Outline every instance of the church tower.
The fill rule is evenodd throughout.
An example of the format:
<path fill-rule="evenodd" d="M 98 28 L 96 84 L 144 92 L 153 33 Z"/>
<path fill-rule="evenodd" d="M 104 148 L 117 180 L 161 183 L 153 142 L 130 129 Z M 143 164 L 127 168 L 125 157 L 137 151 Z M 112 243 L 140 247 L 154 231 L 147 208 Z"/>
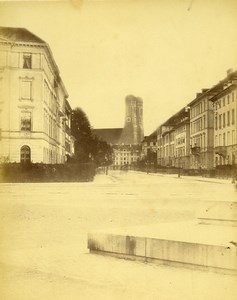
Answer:
<path fill-rule="evenodd" d="M 126 111 L 125 118 L 125 123 L 120 142 L 124 144 L 129 144 L 133 145 L 140 144 L 142 141 L 144 137 L 143 126 L 143 100 L 140 98 L 136 97 L 132 95 L 130 95 L 125 98 Z"/>

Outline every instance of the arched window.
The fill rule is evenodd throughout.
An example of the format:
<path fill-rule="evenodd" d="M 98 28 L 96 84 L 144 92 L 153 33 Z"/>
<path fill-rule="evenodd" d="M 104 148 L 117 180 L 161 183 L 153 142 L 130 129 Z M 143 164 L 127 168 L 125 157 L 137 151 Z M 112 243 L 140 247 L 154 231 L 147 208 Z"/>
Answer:
<path fill-rule="evenodd" d="M 25 145 L 21 147 L 20 154 L 21 163 L 23 163 L 30 162 L 31 160 L 31 150 L 29 146 Z"/>

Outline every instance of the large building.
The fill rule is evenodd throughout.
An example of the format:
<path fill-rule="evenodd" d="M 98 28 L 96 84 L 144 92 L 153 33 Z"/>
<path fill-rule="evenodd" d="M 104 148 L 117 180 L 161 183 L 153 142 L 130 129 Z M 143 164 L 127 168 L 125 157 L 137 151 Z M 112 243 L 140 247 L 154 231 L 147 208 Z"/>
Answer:
<path fill-rule="evenodd" d="M 140 156 L 141 148 L 141 143 L 144 137 L 143 126 L 143 99 L 130 95 L 125 98 L 126 113 L 125 116 L 125 123 L 123 128 L 117 128 L 95 129 L 92 131 L 94 135 L 101 139 L 105 141 L 112 146 L 113 150 L 113 166 L 120 167 L 126 165 L 130 166 L 138 160 Z"/>
<path fill-rule="evenodd" d="M 216 92 L 209 89 L 205 89 L 200 93 L 198 93 L 196 98 L 189 104 L 190 110 L 190 145 L 191 149 L 190 158 L 190 168 L 195 169 L 213 169 L 213 160 L 214 138 L 214 118 L 213 105 L 209 100 Z"/>
<path fill-rule="evenodd" d="M 173 167 L 187 169 L 195 169 L 210 170 L 221 165 L 237 165 L 237 71 L 227 70 L 227 77 L 220 81 L 219 83 L 208 89 L 204 89 L 196 95 L 196 98 L 162 124 L 156 130 L 156 134 L 157 142 L 155 143 L 153 134 L 146 138 L 142 145 L 142 150 L 143 156 L 148 156 L 149 151 L 157 154 L 157 167 Z"/>
<path fill-rule="evenodd" d="M 174 167 L 181 167 L 185 169 L 189 169 L 189 158 L 190 148 L 189 141 L 190 143 L 189 120 L 189 107 L 185 107 L 178 112 L 172 116 L 157 129 L 157 166 Z"/>
<path fill-rule="evenodd" d="M 12 28 L 0 27 L 0 134 L 0 158 L 2 162 L 24 162 L 29 161 L 49 164 L 56 163 L 64 163 L 66 159 L 66 155 L 72 155 L 73 149 L 73 139 L 70 134 L 70 116 L 71 109 L 67 100 L 68 94 L 62 80 L 57 66 L 50 49 L 47 43 L 29 31 L 23 28 Z"/>
<path fill-rule="evenodd" d="M 214 109 L 214 166 L 225 165 L 233 165 L 237 163 L 237 72 L 232 72 L 229 70 L 226 78 L 212 88 L 219 91 L 215 96 L 210 99 L 213 103 Z"/>

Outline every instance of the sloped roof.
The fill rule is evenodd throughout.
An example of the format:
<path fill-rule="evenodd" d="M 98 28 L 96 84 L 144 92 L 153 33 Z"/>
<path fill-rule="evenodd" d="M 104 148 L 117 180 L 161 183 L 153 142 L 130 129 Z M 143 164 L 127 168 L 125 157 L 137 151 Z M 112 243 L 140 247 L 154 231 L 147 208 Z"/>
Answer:
<path fill-rule="evenodd" d="M 1 27 L 0 25 L 0 36 L 1 36 L 5 38 L 14 42 L 28 42 L 41 43 L 46 44 L 46 42 L 28 30 L 24 28 L 3 27 Z"/>
<path fill-rule="evenodd" d="M 92 133 L 99 138 L 105 141 L 109 144 L 119 144 L 120 139 L 123 129 L 124 128 L 106 128 L 102 129 L 92 129 Z"/>

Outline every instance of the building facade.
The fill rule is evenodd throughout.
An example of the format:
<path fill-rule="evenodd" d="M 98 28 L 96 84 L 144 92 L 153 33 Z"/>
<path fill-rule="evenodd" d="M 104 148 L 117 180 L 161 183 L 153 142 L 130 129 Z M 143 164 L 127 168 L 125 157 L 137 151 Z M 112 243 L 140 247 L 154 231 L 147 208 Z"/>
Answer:
<path fill-rule="evenodd" d="M 197 94 L 197 97 L 189 104 L 190 110 L 190 145 L 191 149 L 190 158 L 190 169 L 213 169 L 214 133 L 214 116 L 213 105 L 209 100 L 215 92 L 208 90 L 203 90 L 202 93 Z"/>
<path fill-rule="evenodd" d="M 219 90 L 219 92 L 215 96 L 210 99 L 213 103 L 214 109 L 214 153 L 213 162 L 215 167 L 222 165 L 233 165 L 237 164 L 237 102 L 237 72 L 231 72 L 229 71 L 226 78 L 218 84 L 215 88 Z"/>
<path fill-rule="evenodd" d="M 237 71 L 227 70 L 227 77 L 211 88 L 202 90 L 202 92 L 197 94 L 196 98 L 162 124 L 156 129 L 157 137 L 156 149 L 157 157 L 157 167 L 173 167 L 187 169 L 197 169 L 210 170 L 221 165 L 237 165 Z M 148 145 L 143 143 L 142 153 L 146 153 Z"/>
<path fill-rule="evenodd" d="M 114 145 L 113 148 L 113 166 L 114 168 L 129 167 L 133 166 L 138 160 L 139 159 L 141 150 L 139 145 Z"/>
<path fill-rule="evenodd" d="M 72 155 L 73 147 L 73 139 L 66 134 L 66 130 L 70 127 L 70 110 L 67 103 L 68 94 L 60 76 L 59 71 L 48 44 L 27 30 L 22 28 L 12 28 L 0 27 L 0 126 L 1 130 L 0 151 L 0 157 L 2 162 L 27 162 L 27 161 L 50 164 L 64 163 L 66 159 L 66 154 Z M 69 139 L 71 144 L 71 148 L 66 146 Z"/>

